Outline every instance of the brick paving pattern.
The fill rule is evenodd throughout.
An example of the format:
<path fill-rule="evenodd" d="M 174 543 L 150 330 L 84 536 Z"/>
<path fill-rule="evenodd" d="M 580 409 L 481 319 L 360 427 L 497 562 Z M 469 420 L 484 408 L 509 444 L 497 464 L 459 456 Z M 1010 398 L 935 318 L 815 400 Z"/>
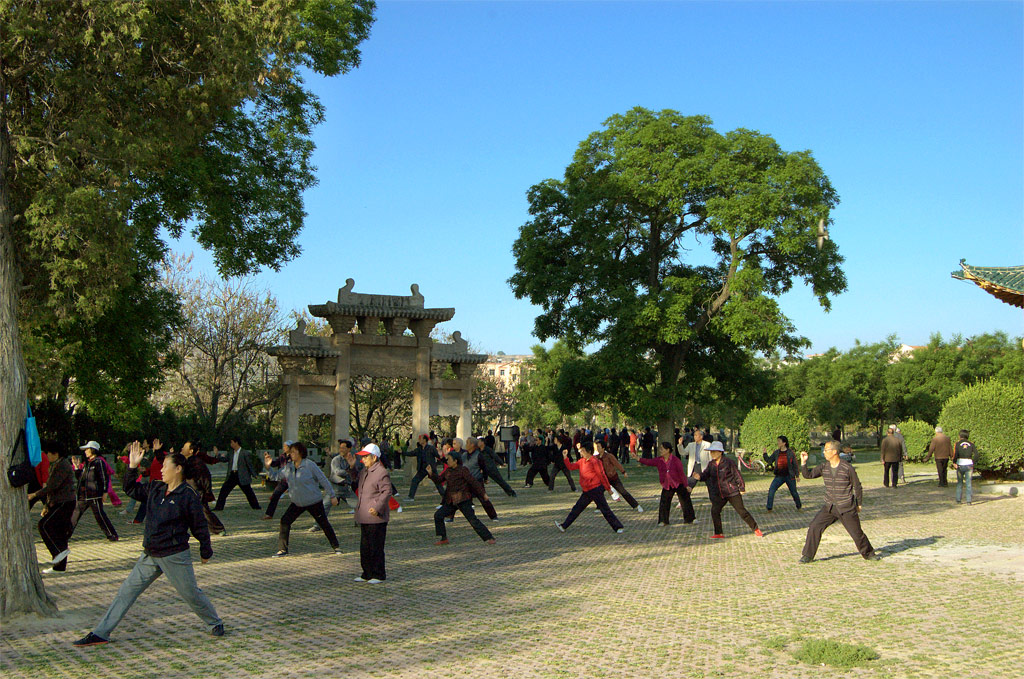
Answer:
<path fill-rule="evenodd" d="M 857 465 L 865 488 L 864 529 L 884 560 L 865 563 L 839 523 L 827 530 L 815 564 L 797 564 L 807 525 L 824 498 L 820 479 L 798 484 L 807 511 L 798 513 L 783 486 L 771 515 L 763 509 L 770 477 L 749 475 L 745 501 L 767 536 L 755 538 L 729 506 L 723 511 L 727 540 L 712 540 L 709 505 L 703 485 L 694 491 L 698 522 L 688 526 L 674 507 L 670 527 L 657 528 L 657 473 L 631 465 L 626 485 L 647 510 L 640 515 L 621 502 L 612 504 L 627 530 L 617 535 L 590 509 L 564 535 L 555 528 L 576 499 L 561 478 L 552 494 L 540 485 L 521 490 L 523 471 L 514 473 L 518 501 L 490 488 L 501 520 L 487 523 L 499 543 L 485 546 L 458 513 L 449 530 L 450 546 L 434 547 L 432 516 L 438 498 L 428 482 L 401 515 L 393 512 L 387 540 L 388 582 L 378 586 L 352 582 L 359 573 L 358 531 L 342 506 L 330 514 L 345 553 L 333 556 L 323 535 L 306 533 L 313 520 L 306 514 L 293 525 L 290 557 L 274 559 L 278 521 L 263 521 L 236 491 L 221 516 L 230 534 L 213 538 L 214 560 L 202 566 L 193 547 L 198 581 L 226 622 L 227 636 L 214 639 L 162 577 L 139 598 L 106 646 L 75 650 L 69 643 L 87 633 L 102 615 L 141 550 L 142 526 L 125 525 L 125 516 L 112 512 L 122 541 L 108 544 L 89 515 L 80 521 L 67 574 L 44 577 L 64 617 L 51 620 L 21 617 L 0 629 L 0 672 L 5 677 L 401 677 L 405 678 L 712 677 L 1018 677 L 1024 675 L 1024 568 L 1024 500 L 980 495 L 972 507 L 952 503 L 953 486 L 940 490 L 922 465 L 911 483 L 894 491 L 882 488 L 878 464 Z M 844 670 L 803 665 L 791 653 L 804 640 L 823 638 L 868 645 L 882 656 L 868 667 Z M 408 491 L 408 469 L 393 473 L 401 493 Z M 269 491 L 257 491 L 265 507 Z"/>

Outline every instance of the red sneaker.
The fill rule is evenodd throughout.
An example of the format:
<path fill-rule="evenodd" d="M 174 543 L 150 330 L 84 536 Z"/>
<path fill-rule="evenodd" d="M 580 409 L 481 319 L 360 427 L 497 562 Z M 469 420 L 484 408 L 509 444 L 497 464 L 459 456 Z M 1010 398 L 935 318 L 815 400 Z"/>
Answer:
<path fill-rule="evenodd" d="M 759 528 L 754 530 L 754 535 L 758 537 L 763 537 L 763 533 L 762 532 Z"/>
<path fill-rule="evenodd" d="M 724 534 L 713 534 L 710 539 L 723 539 L 725 538 Z"/>
<path fill-rule="evenodd" d="M 438 546 L 442 545 L 446 545 L 450 543 L 448 539 L 442 539 L 437 541 L 434 544 Z"/>

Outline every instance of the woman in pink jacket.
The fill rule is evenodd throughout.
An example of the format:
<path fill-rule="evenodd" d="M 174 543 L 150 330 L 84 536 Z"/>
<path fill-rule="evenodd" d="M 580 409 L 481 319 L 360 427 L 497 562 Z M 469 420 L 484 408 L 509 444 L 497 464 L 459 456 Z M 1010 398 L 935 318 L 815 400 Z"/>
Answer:
<path fill-rule="evenodd" d="M 672 454 L 672 445 L 667 442 L 661 442 L 658 450 L 659 457 L 652 459 L 639 458 L 640 464 L 657 467 L 659 474 L 659 479 L 662 489 L 659 507 L 659 518 L 658 526 L 668 526 L 673 494 L 677 495 L 682 505 L 684 514 L 684 523 L 693 523 L 695 519 L 695 513 L 690 496 L 690 492 L 687 482 L 684 466 L 681 459 Z"/>

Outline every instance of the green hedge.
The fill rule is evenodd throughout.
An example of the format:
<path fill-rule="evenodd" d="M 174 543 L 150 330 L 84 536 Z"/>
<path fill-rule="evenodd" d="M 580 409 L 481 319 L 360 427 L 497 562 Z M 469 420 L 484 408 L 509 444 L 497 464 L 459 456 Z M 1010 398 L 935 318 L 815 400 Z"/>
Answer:
<path fill-rule="evenodd" d="M 934 435 L 934 426 L 922 421 L 911 419 L 897 424 L 906 441 L 908 461 L 921 462 L 925 460 L 928 446 Z"/>
<path fill-rule="evenodd" d="M 740 442 L 743 448 L 760 454 L 765 447 L 769 453 L 776 449 L 778 436 L 783 435 L 787 437 L 791 450 L 802 451 L 810 449 L 808 421 L 794 409 L 788 406 L 776 405 L 751 410 L 747 415 L 741 427 Z"/>
<path fill-rule="evenodd" d="M 955 443 L 960 429 L 967 429 L 980 455 L 980 461 L 975 468 L 1002 474 L 1011 474 L 1024 468 L 1024 392 L 1019 384 L 1013 385 L 995 380 L 976 384 L 963 390 L 946 401 L 939 418 L 939 424 Z"/>

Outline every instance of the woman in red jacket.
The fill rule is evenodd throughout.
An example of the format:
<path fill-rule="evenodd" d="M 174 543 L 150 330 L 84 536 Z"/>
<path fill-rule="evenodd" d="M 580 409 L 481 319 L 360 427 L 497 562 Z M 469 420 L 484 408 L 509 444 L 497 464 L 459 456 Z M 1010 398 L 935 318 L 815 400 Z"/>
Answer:
<path fill-rule="evenodd" d="M 624 529 L 622 524 L 610 508 L 604 496 L 605 491 L 610 489 L 610 485 L 604 471 L 603 463 L 597 458 L 593 456 L 593 444 L 589 441 L 580 444 L 581 459 L 577 462 L 571 462 L 568 457 L 563 458 L 566 466 L 569 470 L 578 470 L 582 494 L 571 510 L 564 522 L 555 522 L 558 528 L 562 533 L 569 527 L 591 502 L 595 503 L 611 527 L 618 533 L 622 533 Z"/>
<path fill-rule="evenodd" d="M 659 457 L 654 459 L 639 458 L 639 462 L 643 465 L 657 467 L 662 490 L 659 508 L 659 519 L 658 526 L 668 526 L 673 494 L 677 495 L 682 505 L 684 514 L 684 523 L 694 523 L 695 515 L 686 479 L 685 468 L 680 458 L 672 454 L 672 445 L 667 442 L 661 442 L 659 449 Z"/>
<path fill-rule="evenodd" d="M 739 515 L 759 538 L 763 535 L 756 522 L 744 505 L 742 495 L 745 491 L 745 483 L 735 461 L 724 456 L 724 448 L 721 442 L 713 441 L 709 449 L 712 460 L 702 472 L 694 471 L 693 478 L 706 483 L 712 505 L 712 518 L 715 532 L 711 537 L 717 539 L 724 538 L 721 514 L 725 504 L 731 504 Z"/>

